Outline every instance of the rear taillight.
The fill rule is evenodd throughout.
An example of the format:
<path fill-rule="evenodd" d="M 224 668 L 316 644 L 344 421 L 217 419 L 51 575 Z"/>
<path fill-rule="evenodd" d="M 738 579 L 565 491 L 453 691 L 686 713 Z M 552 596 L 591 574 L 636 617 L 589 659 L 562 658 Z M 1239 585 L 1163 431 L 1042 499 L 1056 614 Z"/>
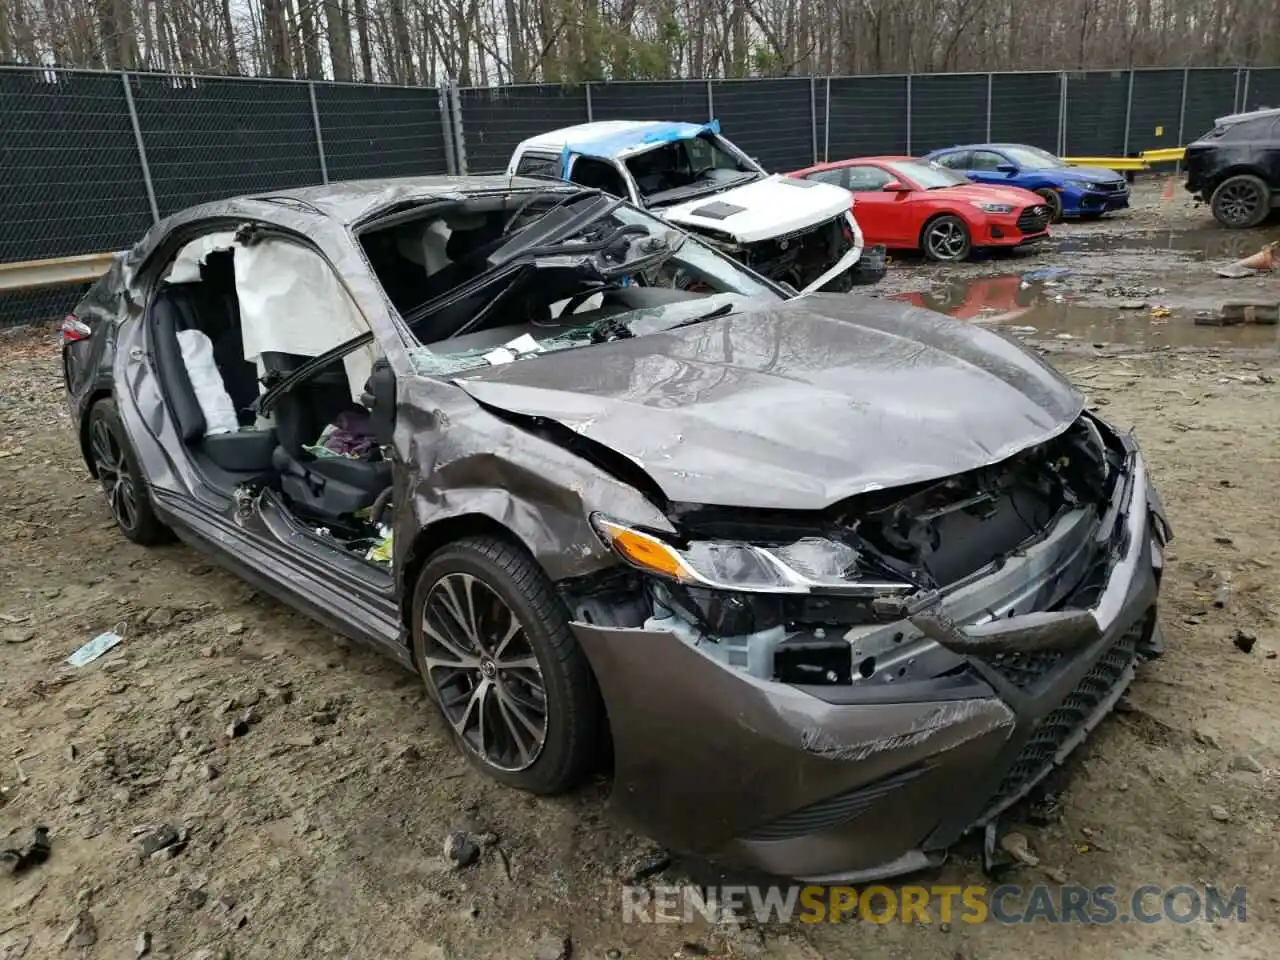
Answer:
<path fill-rule="evenodd" d="M 63 344 L 87 339 L 92 335 L 92 329 L 78 319 L 74 314 L 69 314 L 63 319 L 60 331 L 60 338 Z"/>

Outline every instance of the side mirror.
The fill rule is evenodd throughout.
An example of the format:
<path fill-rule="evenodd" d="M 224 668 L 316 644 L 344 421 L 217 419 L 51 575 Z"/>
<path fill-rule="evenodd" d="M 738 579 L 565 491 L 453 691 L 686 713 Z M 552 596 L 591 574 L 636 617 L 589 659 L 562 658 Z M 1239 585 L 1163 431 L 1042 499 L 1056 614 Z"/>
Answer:
<path fill-rule="evenodd" d="M 883 192 L 899 193 L 908 192 L 908 188 L 900 181 L 896 180 L 890 180 L 881 188 Z"/>
<path fill-rule="evenodd" d="M 377 359 L 374 364 L 370 376 L 366 382 L 360 401 L 370 411 L 370 421 L 375 438 L 380 445 L 391 445 L 393 438 L 397 396 L 395 375 L 386 359 Z"/>
<path fill-rule="evenodd" d="M 1016 165 L 1007 163 L 997 165 L 996 171 L 1008 175 L 1016 174 L 1018 172 L 1018 168 Z"/>

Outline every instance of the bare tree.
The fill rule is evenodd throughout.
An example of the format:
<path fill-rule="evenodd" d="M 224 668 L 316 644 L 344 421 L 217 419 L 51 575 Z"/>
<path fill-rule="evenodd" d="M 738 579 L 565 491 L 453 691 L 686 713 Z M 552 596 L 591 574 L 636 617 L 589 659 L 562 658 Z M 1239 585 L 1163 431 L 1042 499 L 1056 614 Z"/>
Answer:
<path fill-rule="evenodd" d="M 450 75 L 463 85 L 704 76 L 882 73 L 1035 69 L 1107 69 L 1156 66 L 1265 65 L 1280 62 L 1280 18 L 1280 0 L 1064 0 L 1039 6 L 1022 0 L 0 0 L 0 61 L 118 69 L 145 68 L 417 84 Z"/>

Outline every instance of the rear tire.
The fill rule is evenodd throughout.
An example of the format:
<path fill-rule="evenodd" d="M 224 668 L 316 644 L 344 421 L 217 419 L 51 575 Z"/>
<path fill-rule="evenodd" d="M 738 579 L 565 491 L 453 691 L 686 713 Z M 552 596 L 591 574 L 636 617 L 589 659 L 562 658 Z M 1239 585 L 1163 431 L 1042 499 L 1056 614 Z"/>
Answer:
<path fill-rule="evenodd" d="M 136 458 L 113 400 L 103 398 L 90 409 L 88 428 L 89 450 L 95 472 L 105 491 L 114 521 L 128 539 L 142 546 L 152 546 L 173 541 L 173 532 L 156 516 Z"/>
<path fill-rule="evenodd" d="M 927 223 L 922 231 L 921 240 L 921 248 L 928 259 L 940 262 L 960 262 L 967 259 L 972 249 L 971 239 L 968 228 L 962 219 L 953 215 L 942 215 Z"/>
<path fill-rule="evenodd" d="M 1228 228 L 1241 229 L 1256 227 L 1266 219 L 1271 209 L 1271 192 L 1266 183 L 1259 177 L 1249 174 L 1242 174 L 1226 178 L 1213 192 L 1210 204 L 1213 215 L 1217 221 Z"/>
<path fill-rule="evenodd" d="M 600 695 L 584 655 L 570 629 L 568 613 L 550 580 L 531 556 L 519 546 L 496 537 L 466 538 L 441 548 L 426 561 L 415 583 L 412 609 L 412 638 L 417 669 L 461 752 L 479 771 L 509 786 L 544 795 L 560 794 L 578 785 L 598 756 L 597 747 L 604 722 Z"/>
<path fill-rule="evenodd" d="M 1050 210 L 1050 223 L 1060 223 L 1063 217 L 1063 208 L 1062 199 L 1058 192 L 1050 188 L 1041 188 L 1034 192 L 1042 198 Z"/>

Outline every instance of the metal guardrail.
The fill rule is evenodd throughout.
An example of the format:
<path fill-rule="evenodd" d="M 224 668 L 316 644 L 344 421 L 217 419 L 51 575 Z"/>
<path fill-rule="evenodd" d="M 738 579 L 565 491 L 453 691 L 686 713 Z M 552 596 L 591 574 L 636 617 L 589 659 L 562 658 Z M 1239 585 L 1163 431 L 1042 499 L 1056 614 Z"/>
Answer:
<path fill-rule="evenodd" d="M 99 253 L 34 261 L 0 263 L 0 294 L 93 282 L 103 275 L 111 266 L 118 254 L 114 252 Z"/>
<path fill-rule="evenodd" d="M 1148 168 L 1148 162 L 1140 157 L 1112 157 L 1093 156 L 1089 157 L 1065 157 L 1061 158 L 1067 163 L 1076 166 L 1090 166 L 1113 170 L 1118 172 L 1131 171 L 1140 171 Z"/>
<path fill-rule="evenodd" d="M 1143 151 L 1141 157 L 1150 164 L 1182 161 L 1185 156 L 1185 147 L 1176 147 Z"/>
<path fill-rule="evenodd" d="M 1062 157 L 1064 161 L 1072 165 L 1081 166 L 1094 166 L 1114 170 L 1118 172 L 1147 170 L 1154 164 L 1181 162 L 1185 157 L 1185 147 L 1174 147 L 1143 151 L 1138 156 L 1122 157 L 1090 156 L 1086 157 Z"/>

